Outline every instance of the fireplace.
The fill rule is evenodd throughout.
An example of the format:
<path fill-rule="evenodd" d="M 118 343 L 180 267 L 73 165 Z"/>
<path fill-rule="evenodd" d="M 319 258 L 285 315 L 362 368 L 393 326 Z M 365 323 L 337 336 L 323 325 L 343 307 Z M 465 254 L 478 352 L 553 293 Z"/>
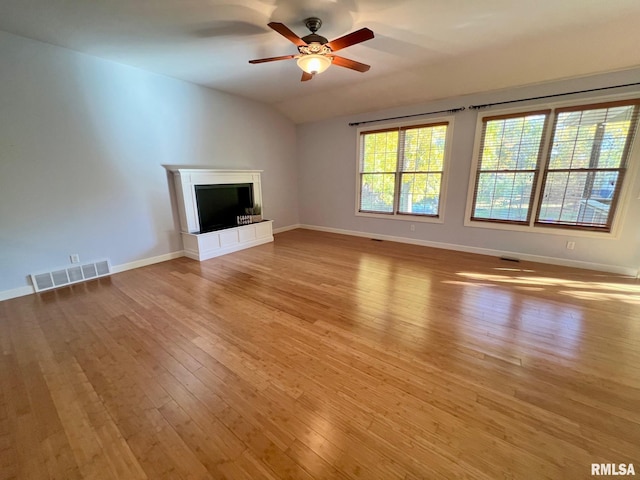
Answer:
<path fill-rule="evenodd" d="M 261 171 L 253 170 L 225 170 L 167 167 L 173 175 L 180 220 L 180 225 L 185 255 L 193 259 L 203 260 L 264 243 L 273 241 L 272 221 L 268 220 L 248 225 L 238 225 L 238 215 L 245 215 L 247 209 L 259 205 L 264 216 L 264 205 L 262 201 Z"/>

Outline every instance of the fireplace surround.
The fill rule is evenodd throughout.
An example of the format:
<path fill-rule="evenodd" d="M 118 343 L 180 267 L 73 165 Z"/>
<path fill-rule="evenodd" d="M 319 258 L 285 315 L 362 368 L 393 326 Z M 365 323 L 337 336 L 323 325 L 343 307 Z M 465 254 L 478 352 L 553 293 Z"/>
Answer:
<path fill-rule="evenodd" d="M 264 205 L 262 201 L 261 170 L 226 170 L 191 168 L 170 168 L 174 181 L 184 252 L 187 257 L 199 260 L 204 260 L 265 243 L 273 241 L 272 220 L 266 220 L 246 225 L 234 225 L 232 219 L 235 215 L 230 212 L 236 207 L 239 214 L 243 208 L 260 205 L 264 216 Z M 200 222 L 210 214 L 220 216 L 222 223 L 203 227 Z M 198 196 L 203 201 L 218 202 L 208 206 L 208 213 L 200 212 L 198 206 Z M 238 206 L 232 206 L 234 195 L 231 191 L 232 187 L 245 188 L 236 194 Z M 219 195 L 222 190 L 227 191 L 225 195 Z M 208 192 L 206 197 L 201 192 Z M 202 231 L 212 229 L 214 231 Z"/>

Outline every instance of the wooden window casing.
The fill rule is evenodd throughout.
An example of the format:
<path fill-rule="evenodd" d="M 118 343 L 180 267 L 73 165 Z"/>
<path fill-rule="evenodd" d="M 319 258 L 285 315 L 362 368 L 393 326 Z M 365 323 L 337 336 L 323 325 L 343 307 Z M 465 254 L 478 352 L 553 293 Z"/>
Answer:
<path fill-rule="evenodd" d="M 629 157 L 638 125 L 640 99 L 635 99 L 580 105 L 544 110 L 489 116 L 482 118 L 469 219 L 474 222 L 606 232 L 611 232 L 629 163 Z M 544 126 L 526 134 L 523 126 L 527 118 L 534 119 L 544 115 Z M 505 131 L 510 123 L 509 133 L 499 139 L 495 130 L 500 123 Z M 529 149 L 525 163 L 518 160 L 523 146 Z M 522 179 L 520 184 L 523 188 L 515 188 L 518 175 Z M 512 189 L 503 179 L 513 178 Z M 493 181 L 493 191 L 488 180 Z"/>

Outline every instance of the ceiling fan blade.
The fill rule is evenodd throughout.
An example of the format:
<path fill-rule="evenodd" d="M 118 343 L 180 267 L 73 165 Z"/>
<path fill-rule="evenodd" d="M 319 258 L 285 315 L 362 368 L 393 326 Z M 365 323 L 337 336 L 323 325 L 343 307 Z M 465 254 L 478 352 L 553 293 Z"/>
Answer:
<path fill-rule="evenodd" d="M 374 38 L 374 32 L 367 28 L 363 28 L 361 29 L 346 35 L 338 38 L 326 44 L 330 49 L 334 52 L 352 45 L 354 45 Z"/>
<path fill-rule="evenodd" d="M 251 60 L 248 62 L 251 64 L 256 64 L 275 61 L 291 59 L 297 57 L 294 55 L 284 55 L 286 56 L 271 57 L 259 59 Z"/>
<path fill-rule="evenodd" d="M 313 75 L 303 71 L 301 79 L 302 82 L 310 80 L 313 78 Z"/>
<path fill-rule="evenodd" d="M 298 47 L 307 45 L 308 44 L 298 36 L 285 25 L 281 23 L 275 22 L 271 22 L 267 25 L 274 30 L 279 33 L 293 43 Z"/>
<path fill-rule="evenodd" d="M 369 70 L 370 66 L 359 62 L 342 57 L 333 55 L 333 64 L 360 72 L 365 72 Z"/>

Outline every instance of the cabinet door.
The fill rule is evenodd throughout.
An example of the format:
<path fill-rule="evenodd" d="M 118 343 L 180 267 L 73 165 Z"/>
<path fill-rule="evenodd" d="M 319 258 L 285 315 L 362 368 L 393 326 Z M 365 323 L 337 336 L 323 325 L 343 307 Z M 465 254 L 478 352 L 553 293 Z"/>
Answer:
<path fill-rule="evenodd" d="M 198 237 L 199 250 L 204 251 L 215 250 L 220 248 L 220 239 L 218 234 L 214 232 L 215 233 L 208 233 L 203 235 L 199 235 Z"/>
<path fill-rule="evenodd" d="M 241 228 L 239 231 L 239 237 L 240 243 L 243 243 L 252 241 L 256 239 L 256 229 L 253 225 L 249 227 Z"/>
<path fill-rule="evenodd" d="M 260 222 L 262 223 L 255 224 L 256 230 L 256 237 L 259 238 L 263 238 L 272 236 L 272 223 L 270 222 Z"/>
<path fill-rule="evenodd" d="M 234 228 L 235 229 L 224 230 L 219 232 L 221 247 L 226 247 L 239 244 L 238 229 Z"/>

